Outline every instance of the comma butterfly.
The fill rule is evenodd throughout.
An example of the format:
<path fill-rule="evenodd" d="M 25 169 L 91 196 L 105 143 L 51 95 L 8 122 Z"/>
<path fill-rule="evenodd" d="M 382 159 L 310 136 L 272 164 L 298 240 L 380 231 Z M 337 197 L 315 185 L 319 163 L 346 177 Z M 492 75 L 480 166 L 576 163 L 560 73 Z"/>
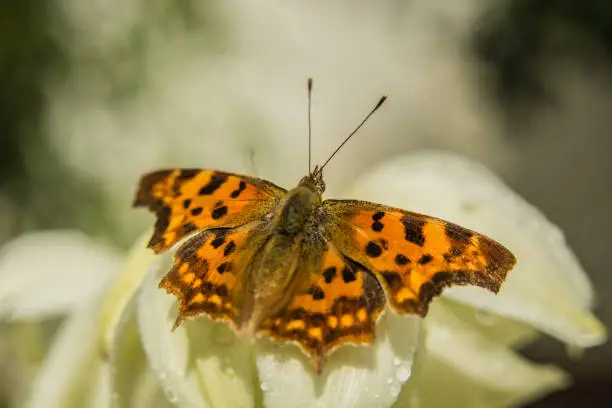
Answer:
<path fill-rule="evenodd" d="M 396 313 L 426 316 L 431 299 L 450 285 L 478 285 L 496 293 L 516 261 L 512 253 L 499 243 L 485 236 L 443 220 L 375 203 L 351 200 L 322 200 L 325 185 L 322 178 L 322 169 L 346 142 L 384 102 L 385 96 L 321 167 L 316 167 L 289 191 L 262 179 L 214 170 L 190 169 L 172 169 L 153 172 L 142 177 L 134 202 L 134 206 L 146 206 L 156 214 L 155 230 L 148 245 L 156 254 L 166 251 L 181 239 L 197 231 L 176 251 L 173 267 L 159 285 L 179 298 L 179 312 L 175 328 L 186 318 L 205 314 L 215 321 L 222 320 L 237 330 L 283 342 L 295 342 L 313 360 L 316 371 L 320 373 L 327 355 L 343 344 L 370 344 L 375 341 L 375 325 L 388 303 Z M 309 78 L 309 123 L 312 82 Z"/>

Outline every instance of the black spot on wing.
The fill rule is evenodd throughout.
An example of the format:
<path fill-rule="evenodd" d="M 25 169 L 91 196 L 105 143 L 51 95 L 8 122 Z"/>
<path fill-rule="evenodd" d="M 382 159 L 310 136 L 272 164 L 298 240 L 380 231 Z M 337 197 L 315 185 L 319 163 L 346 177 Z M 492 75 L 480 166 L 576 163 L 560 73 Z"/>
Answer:
<path fill-rule="evenodd" d="M 374 213 L 372 217 L 373 221 L 379 221 L 384 217 L 385 213 L 381 211 Z"/>
<path fill-rule="evenodd" d="M 224 205 L 219 207 L 218 207 L 213 210 L 211 215 L 214 220 L 217 220 L 223 217 L 227 214 L 228 210 L 228 207 Z"/>
<path fill-rule="evenodd" d="M 471 238 L 474 233 L 468 230 L 452 224 L 445 224 L 445 234 L 455 243 L 462 244 L 464 245 L 469 243 Z"/>
<path fill-rule="evenodd" d="M 373 223 L 371 225 L 371 229 L 376 232 L 380 232 L 384 229 L 384 225 L 380 220 L 384 217 L 385 213 L 381 211 L 374 213 L 372 216 Z"/>
<path fill-rule="evenodd" d="M 211 246 L 216 249 L 223 245 L 225 242 L 225 236 L 223 235 L 219 235 L 221 236 L 217 236 L 211 243 Z"/>
<path fill-rule="evenodd" d="M 343 280 L 345 283 L 349 283 L 356 280 L 356 276 L 354 272 L 348 267 L 344 267 L 342 271 L 342 276 Z"/>
<path fill-rule="evenodd" d="M 400 253 L 401 254 L 397 254 L 395 258 L 395 263 L 399 266 L 403 266 L 410 262 L 410 260 L 404 255 Z"/>
<path fill-rule="evenodd" d="M 226 246 L 224 250 L 224 256 L 228 256 L 232 253 L 233 253 L 236 247 L 234 241 L 230 241 Z"/>
<path fill-rule="evenodd" d="M 387 272 L 382 272 L 381 274 L 387 285 L 391 290 L 391 291 L 396 292 L 403 286 L 403 282 L 401 277 L 399 273 L 391 271 L 385 271 Z"/>
<path fill-rule="evenodd" d="M 424 254 L 417 262 L 422 265 L 423 265 L 427 264 L 433 260 L 433 257 L 429 254 Z"/>
<path fill-rule="evenodd" d="M 182 230 L 183 230 L 182 234 L 185 235 L 197 229 L 197 228 L 193 223 L 189 222 L 188 222 L 183 225 Z"/>
<path fill-rule="evenodd" d="M 224 272 L 232 270 L 231 269 L 231 264 L 226 262 L 224 262 L 217 267 L 217 271 L 219 274 L 223 274 Z"/>
<path fill-rule="evenodd" d="M 183 202 L 183 207 L 184 209 L 188 209 L 191 204 L 192 200 L 190 199 L 185 199 Z"/>
<path fill-rule="evenodd" d="M 201 207 L 197 207 L 192 209 L 191 208 L 191 212 L 190 210 L 192 216 L 198 216 L 203 212 L 203 208 Z"/>
<path fill-rule="evenodd" d="M 402 223 L 404 227 L 405 237 L 406 240 L 414 244 L 419 246 L 423 246 L 425 242 L 425 237 L 423 233 L 423 226 L 425 225 L 425 221 L 421 220 L 408 216 L 404 216 L 402 219 Z"/>
<path fill-rule="evenodd" d="M 245 190 L 247 185 L 246 184 L 244 181 L 240 181 L 239 186 L 239 187 L 230 194 L 230 197 L 234 199 L 238 198 L 241 193 Z"/>
<path fill-rule="evenodd" d="M 184 181 L 190 180 L 191 179 L 201 172 L 201 170 L 195 169 L 182 169 L 177 177 L 177 179 Z"/>
<path fill-rule="evenodd" d="M 334 267 L 332 266 L 323 271 L 323 275 L 326 283 L 328 283 L 328 284 L 332 282 L 336 275 L 337 271 L 336 267 Z"/>
<path fill-rule="evenodd" d="M 309 292 L 312 296 L 314 301 L 315 300 L 321 300 L 325 298 L 325 294 L 323 290 L 319 287 L 318 286 L 314 286 L 310 288 Z"/>
<path fill-rule="evenodd" d="M 218 189 L 226 182 L 228 178 L 226 175 L 213 173 L 208 183 L 199 190 L 199 195 L 210 195 L 214 193 Z"/>
<path fill-rule="evenodd" d="M 366 254 L 370 257 L 374 258 L 380 256 L 382 253 L 382 248 L 376 243 L 372 241 L 370 241 L 366 246 Z"/>

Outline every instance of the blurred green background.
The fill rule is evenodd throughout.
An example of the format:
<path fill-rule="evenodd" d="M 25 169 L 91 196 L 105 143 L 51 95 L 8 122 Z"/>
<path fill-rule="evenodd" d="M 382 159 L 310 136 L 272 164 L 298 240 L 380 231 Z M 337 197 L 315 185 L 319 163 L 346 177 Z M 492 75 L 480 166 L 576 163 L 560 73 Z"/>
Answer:
<path fill-rule="evenodd" d="M 596 312 L 609 328 L 612 323 L 612 271 L 610 264 L 612 239 L 612 3 L 608 0 L 575 1 L 520 0 L 476 6 L 479 16 L 462 43 L 471 63 L 481 100 L 494 114 L 506 144 L 518 158 L 517 163 L 496 169 L 508 184 L 560 226 L 593 282 L 599 299 Z M 76 228 L 126 249 L 144 224 L 125 225 L 125 218 L 112 216 L 118 207 L 129 207 L 131 197 L 125 194 L 107 195 L 110 187 L 66 160 L 49 119 L 58 103 L 58 89 L 81 86 L 93 77 L 103 89 L 89 89 L 83 94 L 102 94 L 104 103 L 121 110 L 146 93 L 149 82 L 155 80 L 147 50 L 155 38 L 198 36 L 202 52 L 209 58 L 222 56 L 234 37 L 210 5 L 210 12 L 194 1 L 155 1 L 142 8 L 113 47 L 105 47 L 102 40 L 83 45 L 81 37 L 89 34 L 75 29 L 74 17 L 65 10 L 82 7 L 66 2 L 5 1 L 0 10 L 0 244 L 28 230 Z M 523 352 L 537 362 L 556 362 L 574 375 L 575 386 L 538 402 L 534 407 L 607 406 L 612 399 L 612 344 L 588 351 L 582 359 L 570 360 L 561 344 L 544 339 Z M 256 117 L 243 118 L 245 128 L 266 129 Z M 478 158 L 495 168 L 496 156 L 485 151 Z M 125 186 L 136 184 L 131 172 L 126 172 Z M 117 8 L 117 20 L 125 20 L 126 9 Z M 434 146 L 454 149 L 454 145 L 437 142 Z M 441 32 L 448 29 L 443 19 L 437 23 Z M 413 147 L 431 147 L 426 141 L 415 143 Z M 92 76 L 80 80 L 83 70 Z M 82 0 L 97 8 L 97 1 Z M 440 2 L 440 7 L 454 7 L 447 2 Z M 93 142 L 90 155 L 98 153 Z M 295 130 L 303 133 L 301 121 Z"/>

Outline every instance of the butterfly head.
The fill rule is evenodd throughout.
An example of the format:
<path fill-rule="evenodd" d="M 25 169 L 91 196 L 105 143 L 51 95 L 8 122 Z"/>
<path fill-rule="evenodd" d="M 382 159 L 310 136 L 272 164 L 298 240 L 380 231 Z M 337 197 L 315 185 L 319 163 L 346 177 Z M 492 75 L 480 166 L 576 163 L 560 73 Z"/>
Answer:
<path fill-rule="evenodd" d="M 320 194 L 324 193 L 326 186 L 324 180 L 323 182 L 322 170 L 319 166 L 315 166 L 314 170 L 308 175 L 302 178 L 300 185 L 304 186 Z"/>

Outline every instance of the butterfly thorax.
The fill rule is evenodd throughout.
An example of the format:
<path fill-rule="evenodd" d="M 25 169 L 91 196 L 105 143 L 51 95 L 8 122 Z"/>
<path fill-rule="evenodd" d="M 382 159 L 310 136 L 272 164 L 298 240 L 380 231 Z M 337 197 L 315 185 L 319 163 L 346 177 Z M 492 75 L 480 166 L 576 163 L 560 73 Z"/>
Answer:
<path fill-rule="evenodd" d="M 295 236 L 302 233 L 307 223 L 311 218 L 316 208 L 322 202 L 321 194 L 309 184 L 305 183 L 300 183 L 296 188 L 288 192 L 288 197 L 284 204 L 278 220 L 278 232 L 290 236 Z"/>

